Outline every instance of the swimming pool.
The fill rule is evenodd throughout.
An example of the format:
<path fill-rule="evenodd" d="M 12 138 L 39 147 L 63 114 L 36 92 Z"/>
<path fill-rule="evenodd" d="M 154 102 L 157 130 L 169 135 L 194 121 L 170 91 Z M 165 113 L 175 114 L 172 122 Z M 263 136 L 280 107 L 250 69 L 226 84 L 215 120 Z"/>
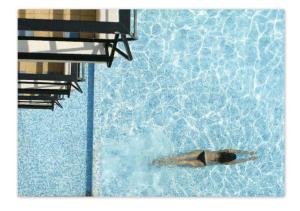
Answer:
<path fill-rule="evenodd" d="M 94 196 L 284 196 L 284 33 L 285 27 L 283 10 L 139 10 L 138 15 L 139 40 L 131 44 L 134 60 L 130 63 L 121 59 L 116 58 L 112 68 L 108 69 L 103 65 L 91 66 L 87 81 L 83 86 L 84 95 L 79 94 L 65 102 L 64 109 L 53 112 L 37 111 L 19 111 L 19 195 L 86 195 L 88 185 Z M 151 165 L 151 161 L 159 157 L 173 155 L 197 149 L 217 149 L 232 148 L 256 150 L 259 158 L 255 161 L 233 166 L 212 166 L 204 168 L 160 167 Z M 95 68 L 94 74 L 90 74 L 91 68 Z M 92 142 L 92 153 L 88 148 Z M 92 173 L 86 168 L 90 165 Z"/>

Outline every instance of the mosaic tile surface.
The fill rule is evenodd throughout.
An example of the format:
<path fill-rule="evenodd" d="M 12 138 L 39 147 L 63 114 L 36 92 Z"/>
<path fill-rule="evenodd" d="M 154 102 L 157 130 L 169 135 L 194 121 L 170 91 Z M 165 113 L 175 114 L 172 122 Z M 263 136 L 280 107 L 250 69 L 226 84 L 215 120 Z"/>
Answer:
<path fill-rule="evenodd" d="M 80 83 L 83 94 L 72 90 L 71 97 L 61 102 L 63 109 L 56 107 L 54 111 L 49 110 L 19 110 L 18 115 L 18 195 L 23 196 L 84 196 L 86 193 L 86 170 L 87 148 L 86 144 L 87 140 L 87 83 Z"/>

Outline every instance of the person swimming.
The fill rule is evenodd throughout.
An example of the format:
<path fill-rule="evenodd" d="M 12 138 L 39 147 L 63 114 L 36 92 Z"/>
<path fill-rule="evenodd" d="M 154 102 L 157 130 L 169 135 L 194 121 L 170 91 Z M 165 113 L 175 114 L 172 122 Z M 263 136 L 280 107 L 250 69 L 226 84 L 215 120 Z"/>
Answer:
<path fill-rule="evenodd" d="M 217 151 L 203 150 L 196 150 L 179 156 L 164 158 L 157 159 L 152 162 L 153 164 L 158 165 L 176 165 L 183 166 L 200 167 L 204 167 L 210 165 L 222 164 L 226 165 L 230 165 L 244 162 L 257 159 L 255 156 L 243 159 L 237 159 L 237 154 L 246 154 L 253 155 L 257 152 L 251 151 L 238 150 L 230 149 L 226 149 Z"/>

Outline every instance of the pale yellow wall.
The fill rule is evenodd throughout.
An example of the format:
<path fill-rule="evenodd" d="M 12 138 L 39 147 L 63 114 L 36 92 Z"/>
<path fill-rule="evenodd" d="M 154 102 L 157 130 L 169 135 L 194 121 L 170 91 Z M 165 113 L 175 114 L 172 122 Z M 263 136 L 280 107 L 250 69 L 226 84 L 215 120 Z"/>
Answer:
<path fill-rule="evenodd" d="M 76 20 L 89 21 L 93 21 L 98 20 L 97 17 L 99 17 L 99 11 L 97 10 L 62 10 L 57 9 L 53 10 L 39 9 L 28 9 L 24 10 L 19 10 L 19 15 L 18 13 L 19 18 L 38 19 L 44 19 L 65 20 Z M 57 37 L 61 37 L 63 36 L 63 32 L 50 32 L 38 31 L 34 31 L 33 34 L 35 36 L 45 36 L 50 37 L 54 36 Z M 91 38 L 95 37 L 95 33 L 81 32 L 80 35 L 81 38 Z"/>
<path fill-rule="evenodd" d="M 19 72 L 22 71 L 22 73 L 37 74 L 53 74 L 51 73 L 60 74 L 64 74 L 65 70 L 65 64 L 63 63 L 46 62 L 42 62 L 26 61 L 27 62 L 21 61 L 23 62 L 18 62 L 18 70 Z"/>
<path fill-rule="evenodd" d="M 53 10 L 43 9 L 28 9 L 24 10 L 18 10 L 18 18 L 39 19 L 43 19 L 66 20 L 74 20 L 93 21 L 98 20 L 97 17 L 99 17 L 99 10 L 67 10 L 57 9 Z M 59 73 L 63 74 L 65 69 L 64 63 L 46 62 L 25 62 L 21 61 L 23 62 L 18 62 L 18 71 L 22 70 L 28 73 L 50 73 L 50 71 L 54 71 L 55 73 Z M 63 37 L 63 32 L 52 32 L 38 31 L 34 31 L 33 36 L 57 37 Z M 94 33 L 81 32 L 80 35 L 81 38 L 91 38 L 96 37 Z"/>

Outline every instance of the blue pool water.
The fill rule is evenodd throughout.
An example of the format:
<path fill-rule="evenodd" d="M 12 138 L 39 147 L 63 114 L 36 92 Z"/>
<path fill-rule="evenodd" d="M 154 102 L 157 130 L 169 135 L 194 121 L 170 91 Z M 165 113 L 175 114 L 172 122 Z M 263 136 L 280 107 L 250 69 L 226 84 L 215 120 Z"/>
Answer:
<path fill-rule="evenodd" d="M 284 196 L 284 33 L 285 27 L 283 10 L 139 10 L 138 15 L 139 40 L 131 43 L 134 60 L 130 63 L 122 58 L 117 58 L 110 69 L 103 65 L 95 65 L 93 74 L 91 65 L 86 82 L 82 84 L 84 94 L 74 94 L 64 102 L 64 109 L 53 112 L 19 110 L 19 195 L 85 195 L 90 191 L 96 196 Z M 258 151 L 257 161 L 231 166 L 211 166 L 203 168 L 171 167 L 159 167 L 151 165 L 152 160 L 160 157 L 174 155 L 198 149 L 215 149 L 234 148 Z"/>

